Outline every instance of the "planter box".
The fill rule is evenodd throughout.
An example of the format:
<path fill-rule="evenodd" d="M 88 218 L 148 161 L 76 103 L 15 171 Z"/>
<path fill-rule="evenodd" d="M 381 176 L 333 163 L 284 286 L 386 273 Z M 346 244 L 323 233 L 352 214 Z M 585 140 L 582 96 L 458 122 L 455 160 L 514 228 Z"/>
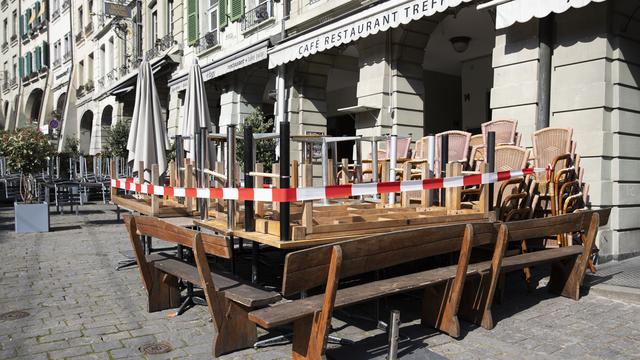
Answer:
<path fill-rule="evenodd" d="M 48 232 L 50 223 L 49 218 L 49 203 L 35 203 L 29 204 L 14 202 L 15 216 L 15 231 L 19 233 L 44 232 Z"/>

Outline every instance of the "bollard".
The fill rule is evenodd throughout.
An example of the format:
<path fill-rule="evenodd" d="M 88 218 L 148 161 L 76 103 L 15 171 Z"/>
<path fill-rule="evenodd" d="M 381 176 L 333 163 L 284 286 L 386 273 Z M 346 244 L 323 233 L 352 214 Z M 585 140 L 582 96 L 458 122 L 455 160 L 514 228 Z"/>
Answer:
<path fill-rule="evenodd" d="M 280 123 L 280 189 L 288 189 L 290 186 L 290 143 L 289 139 L 290 127 L 289 123 L 284 121 Z M 283 241 L 291 240 L 290 231 L 290 203 L 285 201 L 286 202 L 280 202 L 280 239 Z"/>
<path fill-rule="evenodd" d="M 389 343 L 389 348 L 387 358 L 389 360 L 397 360 L 398 350 L 399 329 L 400 321 L 400 312 L 397 310 L 392 310 L 391 313 L 389 325 L 388 329 Z"/>
<path fill-rule="evenodd" d="M 488 168 L 488 172 L 493 173 L 495 170 L 495 132 L 489 131 L 487 134 L 487 141 L 486 156 Z M 489 203 L 489 209 L 491 212 L 494 208 L 494 183 L 489 184 L 489 193 L 488 197 Z"/>
<path fill-rule="evenodd" d="M 245 188 L 254 188 L 254 178 L 249 173 L 255 168 L 254 159 L 254 151 L 253 130 L 251 126 L 245 123 L 244 132 L 244 185 Z M 245 200 L 245 212 L 244 223 L 245 231 L 255 231 L 254 202 L 249 200 Z"/>

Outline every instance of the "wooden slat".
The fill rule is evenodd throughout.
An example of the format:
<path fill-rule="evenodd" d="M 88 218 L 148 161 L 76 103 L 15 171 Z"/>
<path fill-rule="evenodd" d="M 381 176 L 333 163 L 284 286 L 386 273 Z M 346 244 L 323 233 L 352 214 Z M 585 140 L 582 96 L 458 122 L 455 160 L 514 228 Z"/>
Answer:
<path fill-rule="evenodd" d="M 262 307 L 280 300 L 281 296 L 276 292 L 261 289 L 229 276 L 211 271 L 214 284 L 216 290 L 224 292 L 226 298 L 250 308 Z M 194 284 L 201 284 L 200 278 L 196 267 L 164 253 L 156 253 L 151 255 L 147 255 L 147 261 L 151 262 L 154 267 L 162 271 L 176 276 Z"/>
<path fill-rule="evenodd" d="M 438 226 L 393 232 L 335 243 L 341 246 L 343 251 L 343 257 L 341 271 L 341 278 L 347 277 L 380 269 L 415 260 L 459 250 L 466 224 L 454 224 L 456 225 Z M 288 254 L 285 261 L 282 292 L 286 296 L 324 284 L 327 275 L 331 245 L 325 245 Z M 488 243 L 493 238 L 495 231 L 493 224 L 473 224 L 475 236 L 474 245 L 478 243 Z"/>
<path fill-rule="evenodd" d="M 553 236 L 561 234 L 586 230 L 592 214 L 594 211 L 582 211 L 569 214 L 536 219 L 516 221 L 507 223 L 509 230 L 509 241 L 518 241 L 536 238 Z M 609 209 L 604 209 L 600 210 L 594 210 L 601 214 L 609 213 Z M 604 223 L 601 220 L 601 225 Z M 608 215 L 605 217 L 608 219 Z"/>
<path fill-rule="evenodd" d="M 368 283 L 338 290 L 336 296 L 334 308 L 340 308 L 379 298 L 422 288 L 451 279 L 456 275 L 457 265 L 434 269 Z M 289 303 L 278 304 L 251 312 L 248 318 L 265 328 L 270 328 L 284 325 L 298 319 L 308 316 L 321 309 L 324 293 Z M 469 265 L 467 271 L 468 276 L 484 272 L 489 268 L 491 262 L 484 262 Z"/>
<path fill-rule="evenodd" d="M 549 249 L 507 257 L 502 260 L 502 267 L 503 271 L 508 271 L 519 270 L 531 266 L 558 261 L 559 260 L 576 256 L 583 252 L 583 247 L 580 245 L 573 245 L 564 247 Z"/>

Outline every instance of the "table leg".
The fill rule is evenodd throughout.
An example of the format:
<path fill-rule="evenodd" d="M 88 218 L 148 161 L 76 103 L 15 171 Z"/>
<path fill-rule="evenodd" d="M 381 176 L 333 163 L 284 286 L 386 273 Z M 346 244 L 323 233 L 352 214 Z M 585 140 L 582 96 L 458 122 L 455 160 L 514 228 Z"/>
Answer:
<path fill-rule="evenodd" d="M 252 247 L 251 268 L 251 281 L 254 285 L 258 283 L 258 278 L 259 256 L 259 243 L 255 241 L 252 241 Z"/>

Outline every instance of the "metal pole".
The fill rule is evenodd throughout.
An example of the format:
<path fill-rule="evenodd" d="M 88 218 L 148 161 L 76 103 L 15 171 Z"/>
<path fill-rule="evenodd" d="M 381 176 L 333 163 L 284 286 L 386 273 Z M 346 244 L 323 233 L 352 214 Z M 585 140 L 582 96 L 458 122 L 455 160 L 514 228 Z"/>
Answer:
<path fill-rule="evenodd" d="M 336 177 L 337 175 L 338 163 L 337 146 L 337 142 L 333 142 L 331 145 L 332 151 L 333 166 L 332 173 L 331 173 L 333 178 L 331 183 L 337 184 L 338 182 Z"/>
<path fill-rule="evenodd" d="M 176 174 L 178 186 L 183 186 L 182 181 L 182 173 L 181 168 L 184 166 L 183 161 L 184 150 L 183 149 L 183 142 L 182 135 L 175 135 L 175 150 L 176 148 L 175 160 Z"/>
<path fill-rule="evenodd" d="M 254 178 L 249 173 L 255 168 L 254 155 L 253 127 L 246 123 L 245 122 L 244 131 L 244 188 L 254 188 Z M 255 231 L 254 206 L 254 202 L 249 200 L 245 200 L 245 214 L 244 223 L 245 231 Z"/>
<path fill-rule="evenodd" d="M 227 187 L 231 188 L 235 187 L 235 158 L 234 160 L 235 152 L 231 149 L 235 149 L 235 136 L 236 124 L 229 124 L 227 127 L 227 169 L 226 173 L 227 179 Z M 227 229 L 232 232 L 234 228 L 235 218 L 235 200 L 227 200 Z"/>
<path fill-rule="evenodd" d="M 441 136 L 441 163 L 440 172 L 439 176 L 443 178 L 446 177 L 446 165 L 448 162 L 448 151 L 449 147 L 448 142 L 448 136 L 449 135 L 445 134 Z M 440 188 L 440 195 L 441 201 L 440 206 L 444 206 L 446 199 L 445 190 Z"/>
<path fill-rule="evenodd" d="M 358 140 L 355 142 L 356 152 L 355 166 L 354 170 L 356 175 L 356 182 L 358 183 L 362 183 L 362 149 L 361 142 L 362 141 Z"/>
<path fill-rule="evenodd" d="M 488 169 L 489 172 L 495 172 L 495 132 L 489 131 L 487 134 L 487 145 L 486 154 Z M 489 211 L 493 210 L 494 206 L 494 183 L 489 184 Z"/>
<path fill-rule="evenodd" d="M 390 360 L 397 360 L 398 350 L 399 329 L 400 321 L 400 312 L 397 310 L 392 310 L 391 313 L 389 327 L 388 331 L 389 341 L 389 347 L 387 359 Z"/>
<path fill-rule="evenodd" d="M 427 146 L 428 150 L 427 159 L 427 163 L 430 177 L 434 177 L 435 155 L 435 145 L 436 143 L 434 134 L 431 133 L 427 135 Z M 430 203 L 426 205 L 430 207 L 433 203 L 433 198 L 434 190 L 429 190 L 429 195 Z"/>
<path fill-rule="evenodd" d="M 207 127 L 201 127 L 198 136 L 199 143 L 198 144 L 199 149 L 198 156 L 198 165 L 199 169 L 198 178 L 198 187 L 201 188 L 207 187 L 206 182 L 206 176 L 204 170 L 206 167 L 207 149 L 208 135 L 208 131 Z M 207 199 L 199 199 L 199 204 L 200 216 L 201 220 L 205 220 L 208 218 L 208 214 Z"/>
<path fill-rule="evenodd" d="M 285 105 L 286 99 L 285 88 L 286 86 L 285 81 L 286 69 L 286 65 L 283 64 L 278 67 L 276 82 L 277 100 L 277 108 L 275 128 L 277 132 L 280 128 L 279 124 L 285 121 Z"/>
<path fill-rule="evenodd" d="M 536 121 L 536 129 L 538 130 L 549 126 L 550 121 L 550 101 L 551 79 L 552 64 L 551 63 L 553 44 L 553 31 L 554 17 L 552 14 L 539 20 L 539 58 L 538 71 L 539 75 L 538 84 L 538 96 L 537 100 L 538 104 L 538 115 Z"/>
<path fill-rule="evenodd" d="M 379 179 L 378 178 L 378 143 L 377 139 L 373 139 L 372 144 L 372 182 L 377 183 Z M 374 200 L 378 199 L 378 194 L 374 194 L 373 197 Z"/>
<path fill-rule="evenodd" d="M 390 149 L 388 149 L 390 164 L 390 174 L 389 181 L 394 182 L 396 177 L 397 155 L 397 134 L 392 134 L 390 140 Z M 389 195 L 389 204 L 394 206 L 395 202 L 395 192 L 390 192 Z"/>
<path fill-rule="evenodd" d="M 289 140 L 290 126 L 288 122 L 284 121 L 280 123 L 280 189 L 288 189 L 290 185 L 290 166 L 289 162 L 290 154 L 290 144 Z M 289 223 L 290 224 L 290 203 L 285 201 L 280 203 L 280 239 L 283 241 L 291 240 Z"/>
<path fill-rule="evenodd" d="M 323 137 L 322 142 L 321 153 L 322 169 L 322 184 L 325 188 L 328 184 L 328 173 L 327 175 L 328 167 L 328 148 L 326 140 Z M 323 202 L 325 205 L 328 204 L 328 200 L 324 198 Z"/>

